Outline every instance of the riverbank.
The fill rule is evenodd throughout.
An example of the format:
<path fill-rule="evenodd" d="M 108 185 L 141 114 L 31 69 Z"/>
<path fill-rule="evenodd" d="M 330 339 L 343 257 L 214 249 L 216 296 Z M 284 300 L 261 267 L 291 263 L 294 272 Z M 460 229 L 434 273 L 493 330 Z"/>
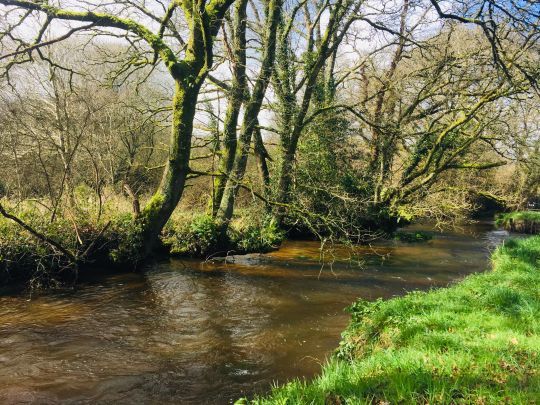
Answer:
<path fill-rule="evenodd" d="M 273 390 L 269 396 L 253 399 L 253 404 L 333 404 L 356 403 L 534 403 L 540 396 L 540 289 L 540 235 L 526 239 L 509 241 L 495 251 L 492 257 L 493 271 L 470 276 L 458 284 L 445 289 L 411 293 L 401 298 L 371 302 L 360 300 L 349 307 L 352 319 L 334 358 L 323 367 L 321 375 L 310 382 L 294 381 Z"/>
<path fill-rule="evenodd" d="M 82 211 L 51 220 L 35 207 L 19 209 L 10 209 L 8 217 L 0 216 L 0 285 L 25 284 L 34 290 L 73 284 L 98 268 L 114 273 L 121 271 L 132 271 L 148 261 L 141 256 L 142 248 L 139 228 L 131 213 L 109 212 L 99 217 Z M 216 256 L 226 256 L 231 254 L 264 253 L 276 249 L 284 239 L 285 234 L 271 217 L 240 211 L 241 215 L 236 216 L 224 236 L 220 231 L 219 224 L 209 215 L 195 212 L 179 213 L 170 219 L 161 236 L 161 246 L 156 250 L 153 258 L 170 257 L 187 257 L 205 259 Z"/>
<path fill-rule="evenodd" d="M 498 216 L 496 223 L 498 226 L 502 227 L 511 232 L 515 232 L 531 234 L 536 234 L 540 233 L 540 211 L 519 211 L 515 212 L 507 213 Z"/>

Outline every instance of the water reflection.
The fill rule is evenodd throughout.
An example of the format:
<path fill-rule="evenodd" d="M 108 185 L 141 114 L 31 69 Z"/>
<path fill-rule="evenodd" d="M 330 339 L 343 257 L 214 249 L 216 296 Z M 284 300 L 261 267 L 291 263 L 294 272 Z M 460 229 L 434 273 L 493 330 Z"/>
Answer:
<path fill-rule="evenodd" d="M 78 291 L 50 294 L 29 299 L 25 296 L 5 296 L 0 298 L 0 403 L 226 403 L 237 397 L 267 390 L 272 382 L 297 377 L 309 377 L 318 371 L 327 354 L 338 344 L 340 334 L 349 319 L 342 309 L 358 297 L 372 299 L 402 294 L 409 290 L 444 285 L 465 275 L 486 268 L 489 251 L 507 235 L 489 230 L 489 226 L 478 226 L 461 231 L 440 234 L 427 244 L 380 243 L 372 249 L 363 248 L 356 252 L 361 262 L 348 260 L 350 252 L 337 250 L 335 263 L 321 269 L 319 245 L 315 242 L 288 242 L 281 250 L 268 254 L 235 258 L 233 263 L 202 263 L 195 261 L 173 261 L 156 265 L 145 274 L 127 274 L 110 277 L 82 286 Z"/>

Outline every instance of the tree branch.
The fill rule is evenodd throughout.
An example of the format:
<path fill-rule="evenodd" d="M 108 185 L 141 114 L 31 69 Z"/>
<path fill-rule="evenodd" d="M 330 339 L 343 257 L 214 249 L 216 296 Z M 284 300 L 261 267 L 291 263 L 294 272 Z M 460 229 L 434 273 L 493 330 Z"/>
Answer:
<path fill-rule="evenodd" d="M 39 232 L 23 221 L 19 218 L 7 212 L 0 202 L 0 214 L 6 218 L 16 223 L 36 238 L 45 243 L 54 249 L 58 251 L 68 258 L 73 264 L 77 264 L 77 259 L 74 255 L 61 245 L 57 242 L 43 234 Z"/>
<path fill-rule="evenodd" d="M 78 11 L 62 9 L 43 3 L 37 3 L 25 0 L 0 0 L 0 4 L 11 7 L 18 7 L 27 10 L 38 11 L 44 13 L 50 18 L 55 18 L 69 21 L 90 22 L 97 26 L 111 28 L 121 29 L 132 33 L 138 36 L 150 45 L 155 52 L 159 54 L 168 69 L 174 77 L 181 77 L 183 72 L 183 63 L 178 61 L 173 51 L 168 47 L 160 36 L 155 34 L 145 26 L 130 19 L 123 18 L 105 13 L 88 11 Z"/>

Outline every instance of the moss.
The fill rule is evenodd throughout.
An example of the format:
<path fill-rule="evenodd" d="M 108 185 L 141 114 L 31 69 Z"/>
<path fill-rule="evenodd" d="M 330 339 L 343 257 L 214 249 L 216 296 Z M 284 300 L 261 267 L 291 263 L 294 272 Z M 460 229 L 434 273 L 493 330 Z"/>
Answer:
<path fill-rule="evenodd" d="M 165 196 L 160 192 L 156 192 L 148 202 L 141 213 L 139 220 L 141 223 L 146 224 L 150 223 L 158 215 L 160 210 L 163 205 L 165 200 Z"/>
<path fill-rule="evenodd" d="M 324 367 L 320 376 L 309 382 L 296 380 L 274 389 L 269 396 L 256 398 L 250 402 L 258 404 L 401 403 L 482 404 L 511 403 L 535 403 L 540 397 L 540 270 L 540 236 L 508 242 L 492 255 L 493 271 L 471 276 L 451 287 L 427 292 L 414 292 L 400 298 L 370 302 L 360 300 L 349 307 L 351 322 L 336 353 Z"/>

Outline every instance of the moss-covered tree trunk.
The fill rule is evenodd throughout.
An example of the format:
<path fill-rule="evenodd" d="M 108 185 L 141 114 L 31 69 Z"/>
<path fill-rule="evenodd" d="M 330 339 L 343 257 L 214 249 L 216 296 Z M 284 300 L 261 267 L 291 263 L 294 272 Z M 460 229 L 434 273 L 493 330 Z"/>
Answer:
<path fill-rule="evenodd" d="M 158 241 L 160 233 L 174 211 L 180 200 L 184 191 L 187 177 L 190 172 L 190 160 L 193 125 L 199 93 L 213 63 L 213 41 L 219 30 L 223 16 L 234 0 L 213 0 L 207 4 L 203 2 L 184 4 L 183 9 L 189 21 L 190 35 L 187 43 L 185 57 L 181 64 L 177 64 L 170 69 L 175 82 L 175 91 L 172 105 L 173 111 L 173 117 L 168 160 L 166 164 L 160 185 L 137 219 L 142 229 L 143 256 L 150 254 Z"/>
<path fill-rule="evenodd" d="M 353 2 L 349 0 L 342 0 L 329 9 L 329 19 L 322 34 L 320 18 L 316 22 L 308 22 L 308 41 L 304 71 L 302 79 L 304 92 L 300 102 L 296 102 L 296 94 L 301 88 L 290 84 L 295 82 L 295 70 L 290 68 L 288 58 L 289 52 L 290 30 L 286 27 L 281 27 L 280 38 L 280 56 L 276 67 L 278 84 L 280 88 L 276 92 L 281 103 L 281 137 L 282 159 L 279 181 L 277 201 L 275 216 L 278 223 L 282 225 L 285 213 L 285 208 L 291 201 L 294 173 L 294 167 L 296 154 L 300 137 L 306 124 L 306 118 L 308 114 L 320 75 L 325 76 L 323 68 L 327 60 L 332 57 L 350 25 L 354 21 L 354 17 L 345 20 L 348 11 Z M 353 6 L 353 10 L 357 10 L 362 2 L 358 2 Z M 335 61 L 331 60 L 328 69 L 333 69 Z M 314 29 L 317 29 L 317 36 L 314 38 Z M 325 75 L 333 75 L 330 71 Z M 339 32 L 342 23 L 341 32 Z"/>
<path fill-rule="evenodd" d="M 251 147 L 253 135 L 258 128 L 258 117 L 262 104 L 264 96 L 270 80 L 274 64 L 277 33 L 277 28 L 281 18 L 282 0 L 271 0 L 268 5 L 265 32 L 265 46 L 260 71 L 256 81 L 250 98 L 246 104 L 241 131 L 239 139 L 240 143 L 240 149 L 236 156 L 233 170 L 227 181 L 222 201 L 217 214 L 218 219 L 222 225 L 222 232 L 226 232 L 229 223 L 233 216 L 235 200 L 246 170 L 248 157 Z"/>
<path fill-rule="evenodd" d="M 246 65 L 246 40 L 247 8 L 248 0 L 238 0 L 235 6 L 233 36 L 233 53 L 232 57 L 233 69 L 233 76 L 231 86 L 228 93 L 228 102 L 224 125 L 224 132 L 223 147 L 220 152 L 221 154 L 219 168 L 220 175 L 214 178 L 214 192 L 212 204 L 212 213 L 215 218 L 222 200 L 227 180 L 233 168 L 237 147 L 237 129 L 239 113 L 247 90 Z"/>
<path fill-rule="evenodd" d="M 144 254 L 149 254 L 153 248 L 161 231 L 171 216 L 182 196 L 189 171 L 189 165 L 193 124 L 198 96 L 202 81 L 199 79 L 199 83 L 195 83 L 191 86 L 186 86 L 180 82 L 175 82 L 175 94 L 173 102 L 173 121 L 171 133 L 169 156 L 167 161 L 159 188 L 154 194 L 141 213 L 138 219 L 143 229 Z"/>

